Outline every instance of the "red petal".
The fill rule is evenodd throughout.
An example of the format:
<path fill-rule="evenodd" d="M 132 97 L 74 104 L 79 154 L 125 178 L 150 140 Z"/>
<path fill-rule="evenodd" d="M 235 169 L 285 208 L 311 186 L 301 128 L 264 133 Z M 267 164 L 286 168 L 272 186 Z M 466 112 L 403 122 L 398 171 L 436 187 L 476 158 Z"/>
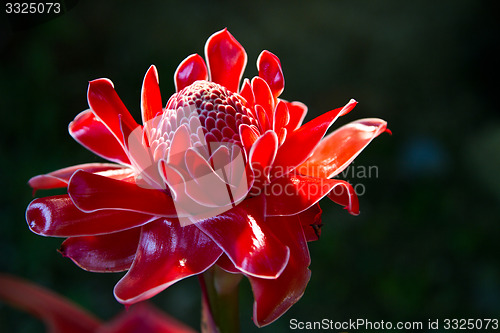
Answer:
<path fill-rule="evenodd" d="M 141 102 L 142 118 L 143 124 L 145 124 L 152 119 L 162 112 L 162 102 L 160 90 L 159 86 L 159 82 L 158 73 L 156 68 L 153 64 L 148 70 L 144 78 L 143 83 L 141 94 Z"/>
<path fill-rule="evenodd" d="M 125 139 L 138 125 L 125 106 L 117 94 L 111 81 L 107 79 L 98 79 L 90 82 L 88 89 L 88 102 L 92 111 L 106 126 L 113 134 L 118 141 L 121 142 L 123 147 L 125 147 L 124 136 L 125 133 Z"/>
<path fill-rule="evenodd" d="M 47 331 L 53 333 L 65 333 L 69 332 L 76 333 L 95 333 L 101 324 L 99 320 L 70 301 L 56 294 L 51 291 L 22 280 L 18 278 L 3 274 L 0 274 L 0 299 L 9 303 L 42 319 L 47 327 Z"/>
<path fill-rule="evenodd" d="M 75 117 L 75 118 L 69 125 L 68 129 L 70 134 L 76 141 L 89 150 L 99 156 L 106 159 L 117 163 L 130 164 L 129 158 L 117 139 L 101 121 L 93 114 L 91 110 L 85 110 Z"/>
<path fill-rule="evenodd" d="M 89 212 L 105 209 L 115 209 L 131 211 L 155 215 L 174 217 L 177 215 L 172 199 L 163 190 L 148 189 L 140 187 L 135 184 L 112 179 L 82 171 L 77 171 L 72 177 L 68 186 L 68 193 L 75 204 L 78 208 L 84 211 Z"/>
<path fill-rule="evenodd" d="M 305 237 L 308 242 L 318 240 L 321 234 L 321 217 L 322 211 L 318 203 L 306 210 L 302 212 L 297 215 L 300 220 Z"/>
<path fill-rule="evenodd" d="M 336 203 L 341 205 L 348 210 L 350 214 L 355 215 L 359 215 L 359 205 L 358 198 L 353 188 L 349 183 L 344 181 L 338 180 L 338 184 L 328 193 L 328 198 L 329 198 Z"/>
<path fill-rule="evenodd" d="M 69 167 L 57 170 L 47 174 L 42 175 L 38 175 L 32 178 L 28 181 L 29 185 L 35 190 L 42 189 L 50 189 L 57 188 L 66 187 L 68 183 L 71 176 L 78 170 L 84 170 L 92 173 L 96 172 L 116 170 L 118 172 L 125 172 L 132 169 L 122 167 L 122 166 L 114 164 L 100 163 L 89 163 L 87 164 L 82 164 Z"/>
<path fill-rule="evenodd" d="M 192 54 L 182 61 L 175 71 L 174 78 L 175 87 L 177 92 L 190 85 L 198 80 L 208 80 L 208 71 L 204 61 L 200 55 L 196 54 Z"/>
<path fill-rule="evenodd" d="M 140 228 L 135 228 L 128 230 L 104 235 L 94 236 L 71 237 L 67 239 L 62 243 L 60 251 L 65 257 L 68 257 L 83 269 L 94 272 L 119 272 L 129 269 L 134 259 L 139 242 Z"/>
<path fill-rule="evenodd" d="M 334 201 L 344 206 L 353 214 L 357 214 L 359 208 L 357 198 L 351 185 L 345 181 L 334 179 L 329 179 L 310 177 L 298 175 L 288 175 L 275 179 L 272 183 L 268 185 L 265 192 L 266 196 L 266 216 L 279 216 L 294 215 L 307 209 L 316 203 L 322 198 L 330 193 L 329 197 Z"/>
<path fill-rule="evenodd" d="M 207 41 L 205 47 L 205 57 L 207 61 L 211 81 L 222 85 L 233 92 L 238 92 L 239 83 L 243 74 L 247 61 L 247 55 L 244 49 L 238 41 L 225 29 L 224 29 L 212 35 Z"/>
<path fill-rule="evenodd" d="M 219 267 L 228 272 L 236 274 L 237 274 L 242 272 L 236 268 L 229 258 L 224 252 L 219 258 L 216 263 Z"/>
<path fill-rule="evenodd" d="M 265 184 L 269 182 L 269 175 L 271 168 L 270 168 L 275 158 L 278 147 L 278 138 L 275 132 L 271 130 L 269 130 L 260 137 L 253 145 L 249 153 L 249 162 L 255 177 L 254 184 L 253 186 L 257 189 L 262 187 Z"/>
<path fill-rule="evenodd" d="M 131 306 L 125 311 L 99 329 L 98 333 L 183 333 L 196 333 L 191 328 L 162 312 L 147 302 L 145 302 Z"/>
<path fill-rule="evenodd" d="M 259 56 L 257 61 L 257 65 L 259 73 L 259 77 L 263 78 L 269 86 L 275 99 L 283 92 L 284 88 L 284 78 L 279 58 L 272 53 L 266 50 L 264 50 Z"/>
<path fill-rule="evenodd" d="M 371 118 L 369 119 L 361 119 L 343 126 L 325 137 L 316 148 L 311 156 L 301 165 L 297 169 L 300 173 L 311 176 L 323 178 L 331 178 L 343 171 L 355 158 L 373 139 L 386 130 L 387 124 L 384 120 Z"/>
<path fill-rule="evenodd" d="M 311 154 L 333 122 L 341 115 L 345 114 L 353 108 L 357 102 L 351 100 L 347 105 L 342 108 L 338 108 L 320 116 L 310 121 L 293 132 L 289 133 L 285 141 L 278 151 L 276 157 L 274 165 L 275 171 L 273 172 L 287 173 L 305 161 Z"/>
<path fill-rule="evenodd" d="M 249 79 L 245 78 L 243 82 L 242 87 L 239 94 L 247 101 L 247 105 L 246 106 L 250 108 L 251 107 L 255 104 L 255 97 L 253 92 L 251 86 Z"/>
<path fill-rule="evenodd" d="M 212 218 L 199 222 L 194 224 L 216 242 L 224 251 L 238 269 L 247 274 L 263 278 L 269 278 L 273 279 L 280 275 L 287 263 L 289 258 L 289 249 L 281 243 L 277 237 L 269 230 L 268 225 L 264 220 L 263 215 L 261 198 L 257 197 L 252 199 L 247 199 L 232 209 Z"/>
<path fill-rule="evenodd" d="M 280 276 L 275 279 L 262 279 L 250 276 L 248 277 L 252 286 L 255 301 L 254 304 L 253 319 L 255 324 L 260 327 L 270 324 L 282 315 L 294 304 L 302 297 L 310 277 L 310 271 L 308 267 L 310 263 L 310 257 L 305 238 L 298 217 L 276 217 L 269 219 L 268 224 L 274 234 L 279 235 L 281 241 L 290 248 L 290 259 L 285 269 Z"/>
<path fill-rule="evenodd" d="M 201 273 L 214 264 L 222 253 L 221 249 L 192 224 L 181 228 L 177 219 L 160 219 L 143 227 L 136 258 L 127 274 L 119 281 L 114 290 L 115 296 L 119 302 L 126 304 L 132 304 L 152 297 L 176 282 L 187 277 Z"/>
<path fill-rule="evenodd" d="M 68 195 L 61 195 L 44 198 L 34 199 L 29 205 L 26 212 L 26 220 L 32 232 L 45 236 L 64 237 L 93 235 L 110 233 L 124 230 L 143 225 L 151 221 L 154 217 L 148 215 L 126 211 L 114 210 L 105 210 L 92 213 L 87 213 L 83 212 L 76 207 L 71 200 Z"/>
<path fill-rule="evenodd" d="M 266 113 L 268 119 L 271 123 L 274 119 L 274 111 L 275 103 L 274 98 L 270 89 L 267 83 L 262 78 L 258 77 L 254 77 L 251 82 L 252 88 L 255 98 L 255 102 L 256 106 L 258 105 L 262 106 Z M 273 124 L 269 123 L 270 126 L 262 128 L 266 130 L 272 127 Z"/>
<path fill-rule="evenodd" d="M 242 143 L 245 151 L 245 155 L 248 161 L 250 150 L 254 143 L 259 137 L 259 134 L 256 133 L 256 131 L 252 130 L 252 128 L 246 124 L 241 124 L 239 128 L 239 132 L 241 140 Z"/>
<path fill-rule="evenodd" d="M 308 110 L 306 105 L 300 102 L 296 101 L 292 102 L 288 102 L 284 101 L 287 106 L 289 113 L 290 119 L 286 127 L 287 131 L 291 132 L 300 127 L 306 115 Z"/>

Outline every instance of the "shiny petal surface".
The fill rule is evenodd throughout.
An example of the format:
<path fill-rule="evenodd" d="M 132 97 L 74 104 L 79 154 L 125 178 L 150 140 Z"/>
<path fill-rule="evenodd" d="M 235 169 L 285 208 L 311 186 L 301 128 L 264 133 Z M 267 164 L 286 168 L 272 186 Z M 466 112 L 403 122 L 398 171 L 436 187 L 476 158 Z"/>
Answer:
<path fill-rule="evenodd" d="M 174 80 L 176 91 L 176 93 L 198 80 L 208 80 L 208 71 L 205 63 L 202 57 L 197 54 L 193 54 L 184 59 L 177 68 L 174 75 Z"/>
<path fill-rule="evenodd" d="M 320 199 L 329 194 L 330 199 L 346 207 L 350 213 L 355 214 L 359 213 L 359 207 L 357 197 L 351 185 L 345 181 L 334 179 L 327 179 L 303 176 L 299 175 L 288 175 L 275 179 L 272 183 L 268 185 L 269 189 L 266 193 L 266 214 L 269 216 L 277 216 L 294 215 L 307 209 L 319 201 Z"/>
<path fill-rule="evenodd" d="M 69 300 L 62 297 L 56 294 L 51 291 L 28 282 L 21 279 L 4 274 L 0 274 L 0 300 L 4 301 L 10 304 L 34 315 L 43 320 L 47 328 L 47 332 L 56 333 L 92 333 L 96 331 L 101 324 L 99 320 Z"/>
<path fill-rule="evenodd" d="M 143 302 L 129 307 L 129 308 L 111 321 L 100 327 L 96 333 L 196 333 L 194 330 L 182 323 L 162 312 L 147 302 Z"/>
<path fill-rule="evenodd" d="M 78 208 L 84 211 L 89 212 L 105 209 L 111 209 L 124 210 L 149 214 L 173 217 L 177 215 L 172 199 L 164 191 L 139 187 L 135 184 L 120 181 L 82 171 L 77 171 L 72 177 L 68 186 L 68 193 L 75 204 Z"/>
<path fill-rule="evenodd" d="M 205 46 L 205 56 L 207 61 L 209 72 L 210 81 L 223 85 L 232 92 L 237 92 L 241 78 L 247 62 L 247 55 L 244 49 L 238 41 L 229 33 L 227 29 L 224 29 L 210 36 Z"/>
<path fill-rule="evenodd" d="M 136 258 L 127 274 L 119 281 L 114 290 L 115 296 L 119 302 L 126 304 L 132 304 L 152 297 L 174 283 L 187 277 L 201 273 L 215 263 L 223 252 L 216 244 L 193 225 L 181 227 L 176 219 L 160 219 L 143 227 Z"/>
<path fill-rule="evenodd" d="M 309 269 L 310 259 L 306 241 L 298 217 L 275 217 L 269 219 L 268 224 L 274 234 L 279 235 L 281 241 L 290 248 L 290 259 L 285 269 L 279 277 L 275 279 L 260 279 L 255 277 L 249 276 L 250 283 L 251 283 L 255 301 L 254 302 L 253 319 L 255 324 L 260 327 L 270 324 L 277 319 L 302 297 L 308 282 L 311 274 Z"/>
<path fill-rule="evenodd" d="M 311 156 L 301 165 L 296 169 L 302 174 L 316 177 L 327 178 L 334 177 L 345 169 L 373 139 L 385 131 L 387 127 L 387 123 L 380 119 L 371 118 L 369 119 L 363 119 L 355 121 L 341 127 L 324 138 L 316 148 Z"/>
<path fill-rule="evenodd" d="M 34 190 L 43 189 L 50 189 L 57 188 L 66 187 L 70 179 L 74 172 L 78 170 L 83 170 L 91 173 L 107 171 L 114 170 L 118 172 L 121 171 L 126 172 L 130 168 L 125 168 L 119 165 L 114 164 L 102 163 L 89 163 L 87 164 L 82 164 L 69 167 L 61 169 L 51 172 L 47 174 L 39 175 L 31 178 L 28 183 Z"/>
<path fill-rule="evenodd" d="M 113 162 L 125 164 L 130 164 L 129 158 L 118 140 L 102 122 L 97 119 L 97 118 L 91 110 L 85 110 L 78 115 L 69 125 L 68 129 L 71 136 L 80 144 L 95 154 L 103 158 Z"/>
<path fill-rule="evenodd" d="M 272 53 L 266 50 L 264 50 L 259 56 L 257 62 L 257 66 L 259 73 L 259 77 L 263 78 L 267 83 L 270 88 L 275 99 L 283 92 L 284 88 L 284 76 L 282 70 L 280 61 L 278 57 Z"/>
<path fill-rule="evenodd" d="M 122 145 L 124 148 L 125 145 L 123 137 L 125 133 L 125 137 L 135 129 L 138 125 L 125 106 L 117 94 L 111 81 L 107 79 L 98 79 L 90 82 L 88 89 L 88 102 L 92 111 L 106 126 L 113 134 Z"/>
<path fill-rule="evenodd" d="M 39 198 L 32 201 L 29 205 L 26 212 L 26 220 L 32 232 L 45 236 L 62 237 L 80 236 L 104 234 L 128 229 L 146 224 L 155 218 L 149 215 L 119 210 L 105 210 L 92 213 L 87 213 L 83 212 L 76 207 L 71 200 L 68 195 L 60 195 L 44 198 Z"/>
<path fill-rule="evenodd" d="M 254 77 L 251 82 L 252 88 L 255 98 L 255 104 L 260 106 L 264 109 L 269 120 L 269 126 L 266 126 L 264 130 L 272 127 L 272 122 L 274 118 L 274 112 L 275 102 L 270 88 L 264 79 L 260 77 Z"/>
<path fill-rule="evenodd" d="M 61 246 L 60 251 L 63 256 L 68 257 L 80 267 L 85 270 L 95 272 L 118 272 L 128 270 L 133 262 L 139 242 L 141 228 L 134 228 L 129 230 L 97 236 L 91 236 L 71 237 L 65 240 Z"/>
<path fill-rule="evenodd" d="M 328 129 L 339 116 L 347 113 L 355 106 L 356 102 L 352 99 L 347 105 L 342 108 L 338 108 L 322 115 L 310 121 L 293 132 L 289 133 L 286 140 L 278 151 L 274 164 L 278 172 L 290 171 L 305 161 L 312 153 Z"/>
<path fill-rule="evenodd" d="M 246 274 L 262 278 L 269 278 L 273 279 L 280 275 L 288 262 L 290 251 L 287 246 L 283 245 L 277 237 L 269 229 L 267 223 L 264 222 L 261 198 L 257 197 L 252 199 L 247 199 L 232 209 L 210 219 L 195 223 L 196 226 L 211 238 L 221 247 L 237 268 Z"/>
<path fill-rule="evenodd" d="M 162 112 L 162 102 L 160 90 L 159 85 L 159 80 L 158 73 L 156 68 L 153 64 L 148 70 L 144 78 L 143 83 L 141 94 L 141 104 L 142 118 L 143 124 L 145 124 L 152 119 Z"/>

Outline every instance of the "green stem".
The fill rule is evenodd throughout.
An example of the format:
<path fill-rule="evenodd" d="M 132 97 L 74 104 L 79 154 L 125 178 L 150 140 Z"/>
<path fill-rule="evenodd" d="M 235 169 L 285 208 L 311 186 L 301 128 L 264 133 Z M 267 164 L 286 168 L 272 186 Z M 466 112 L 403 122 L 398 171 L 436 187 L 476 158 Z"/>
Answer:
<path fill-rule="evenodd" d="M 242 275 L 228 273 L 216 266 L 214 266 L 199 276 L 200 284 L 202 291 L 202 323 L 201 325 L 202 333 L 236 333 L 240 331 L 239 322 L 238 289 L 239 282 L 241 279 Z"/>

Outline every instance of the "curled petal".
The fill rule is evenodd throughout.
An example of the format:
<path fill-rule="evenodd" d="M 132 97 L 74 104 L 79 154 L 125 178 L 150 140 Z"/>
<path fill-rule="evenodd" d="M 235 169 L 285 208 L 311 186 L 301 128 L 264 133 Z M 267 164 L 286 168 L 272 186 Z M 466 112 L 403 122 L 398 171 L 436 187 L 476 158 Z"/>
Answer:
<path fill-rule="evenodd" d="M 314 119 L 302 126 L 293 132 L 289 133 L 286 140 L 278 151 L 274 164 L 276 171 L 274 172 L 286 173 L 292 170 L 306 160 L 311 154 L 333 122 L 341 115 L 345 114 L 355 106 L 356 102 L 352 99 L 345 107 L 333 110 Z"/>
<path fill-rule="evenodd" d="M 132 304 L 152 297 L 174 283 L 187 277 L 201 273 L 214 264 L 223 252 L 216 244 L 193 225 L 189 225 L 182 227 L 176 219 L 160 219 L 143 227 L 135 260 L 127 274 L 119 281 L 114 290 L 115 296 L 119 302 L 126 304 Z"/>
<path fill-rule="evenodd" d="M 310 263 L 310 257 L 306 241 L 299 219 L 295 216 L 291 217 L 273 217 L 268 220 L 268 224 L 274 234 L 279 235 L 281 241 L 290 248 L 290 259 L 285 269 L 280 276 L 275 279 L 262 279 L 251 276 L 249 278 L 255 299 L 253 313 L 253 319 L 255 324 L 260 327 L 270 324 L 277 319 L 302 297 L 310 277 L 311 273 L 308 267 Z"/>
<path fill-rule="evenodd" d="M 355 121 L 341 127 L 324 138 L 316 148 L 311 156 L 301 165 L 297 169 L 301 174 L 323 178 L 330 178 L 335 176 L 344 170 L 375 137 L 386 131 L 387 125 L 386 121 L 379 119 L 371 118 L 369 119 L 363 119 Z"/>
<path fill-rule="evenodd" d="M 288 247 L 283 245 L 280 241 L 269 229 L 267 224 L 264 220 L 261 198 L 257 197 L 252 199 L 245 200 L 232 209 L 214 217 L 194 224 L 221 247 L 234 265 L 238 269 L 246 274 L 266 279 L 274 279 L 280 275 L 288 262 L 290 251 Z"/>
<path fill-rule="evenodd" d="M 80 267 L 85 270 L 95 272 L 119 272 L 129 269 L 134 259 L 139 242 L 140 228 L 134 228 L 132 229 L 103 235 L 93 236 L 70 237 L 62 243 L 60 251 L 63 256 L 68 257 Z"/>
<path fill-rule="evenodd" d="M 200 55 L 196 54 L 192 54 L 182 61 L 175 71 L 174 78 L 175 87 L 177 92 L 190 85 L 198 80 L 208 80 L 208 71 L 204 61 Z"/>
<path fill-rule="evenodd" d="M 237 92 L 241 78 L 247 62 L 247 55 L 244 49 L 238 41 L 231 35 L 227 29 L 224 29 L 212 35 L 207 41 L 205 47 L 205 56 L 208 64 L 210 80 L 213 82 L 223 85 L 232 92 Z"/>
<path fill-rule="evenodd" d="M 328 194 L 328 198 L 329 198 L 336 203 L 341 205 L 348 210 L 350 214 L 355 215 L 359 215 L 359 203 L 358 198 L 352 186 L 348 182 L 337 180 L 338 181 L 337 185 L 332 188 L 332 189 Z"/>
<path fill-rule="evenodd" d="M 279 216 L 294 215 L 304 211 L 316 203 L 322 198 L 328 194 L 333 201 L 346 207 L 350 213 L 355 215 L 359 213 L 359 207 L 357 197 L 351 185 L 345 181 L 334 179 L 329 179 L 310 177 L 298 175 L 287 175 L 276 179 L 269 185 L 266 193 L 266 216 Z"/>
<path fill-rule="evenodd" d="M 147 214 L 174 217 L 177 215 L 172 199 L 163 190 L 148 189 L 140 187 L 135 184 L 116 180 L 82 171 L 77 171 L 70 180 L 68 187 L 68 193 L 75 204 L 78 208 L 86 212 L 91 212 L 106 209 L 111 209 L 124 210 L 138 212 Z"/>
<path fill-rule="evenodd" d="M 90 82 L 88 89 L 88 101 L 91 109 L 100 121 L 106 125 L 106 126 L 120 143 L 125 147 L 124 136 L 127 137 L 138 125 L 125 106 L 117 94 L 111 81 L 107 79 L 98 79 Z"/>
<path fill-rule="evenodd" d="M 141 94 L 141 102 L 142 118 L 143 124 L 145 124 L 152 119 L 162 112 L 162 103 L 160 90 L 159 86 L 159 82 L 158 73 L 156 68 L 153 64 L 148 70 L 144 78 L 143 83 Z"/>
<path fill-rule="evenodd" d="M 257 67 L 259 72 L 259 76 L 265 80 L 269 86 L 275 99 L 283 92 L 284 88 L 284 76 L 282 71 L 281 64 L 279 58 L 272 53 L 266 50 L 262 51 L 257 60 Z"/>
<path fill-rule="evenodd" d="M 140 226 L 149 222 L 155 218 L 149 215 L 119 210 L 104 210 L 93 213 L 87 213 L 83 212 L 76 207 L 71 200 L 68 195 L 61 195 L 44 198 L 34 199 L 29 205 L 26 212 L 26 220 L 32 232 L 43 236 L 64 237 L 94 235 L 110 233 L 124 230 Z"/>
<path fill-rule="evenodd" d="M 96 332 L 101 324 L 99 320 L 68 300 L 56 294 L 51 291 L 14 277 L 4 274 L 0 274 L 0 299 L 9 303 L 42 319 L 47 327 L 47 331 L 53 333 L 65 333 L 69 332 L 76 333 L 89 333 Z"/>
<path fill-rule="evenodd" d="M 95 154 L 110 161 L 125 164 L 130 164 L 129 158 L 118 140 L 102 122 L 93 114 L 91 110 L 85 110 L 78 115 L 69 125 L 68 129 L 71 136 L 80 144 Z"/>
<path fill-rule="evenodd" d="M 91 173 L 109 171 L 115 170 L 117 172 L 126 172 L 132 170 L 122 166 L 114 164 L 104 163 L 89 163 L 87 164 L 82 164 L 69 167 L 61 169 L 51 172 L 47 174 L 39 175 L 31 178 L 28 183 L 34 190 L 43 189 L 50 189 L 57 188 L 66 187 L 70 179 L 74 172 L 78 170 L 83 170 Z"/>

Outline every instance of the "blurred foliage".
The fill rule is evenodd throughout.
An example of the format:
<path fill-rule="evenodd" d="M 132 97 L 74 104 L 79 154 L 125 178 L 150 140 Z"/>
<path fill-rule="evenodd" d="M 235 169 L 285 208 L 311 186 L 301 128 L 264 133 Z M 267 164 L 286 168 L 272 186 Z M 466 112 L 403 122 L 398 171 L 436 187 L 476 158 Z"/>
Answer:
<path fill-rule="evenodd" d="M 112 79 L 118 92 L 133 115 L 139 120 L 140 91 L 143 76 L 151 63 L 158 67 L 164 102 L 174 90 L 172 77 L 177 65 L 190 53 L 202 53 L 206 38 L 226 26 L 247 50 L 249 59 L 245 77 L 256 75 L 255 60 L 263 48 L 280 56 L 287 83 L 283 98 L 302 101 L 309 106 L 309 119 L 355 98 L 360 102 L 354 111 L 341 119 L 334 127 L 359 118 L 376 117 L 386 119 L 393 134 L 379 136 L 356 160 L 354 166 L 377 166 L 378 173 L 369 178 L 346 177 L 355 184 L 362 184 L 366 192 L 360 197 L 361 215 L 353 217 L 331 202 L 323 201 L 323 239 L 310 245 L 312 278 L 302 300 L 263 332 L 287 332 L 290 318 L 309 321 L 327 318 L 339 321 L 362 318 L 378 321 L 423 320 L 438 318 L 500 318 L 500 207 L 500 118 L 495 100 L 498 86 L 499 30 L 494 2 L 470 0 L 420 1 L 367 1 L 249 2 L 245 3 L 192 1 L 178 2 L 151 1 L 147 4 L 134 1 L 72 1 L 66 13 L 43 23 L 0 21 L 0 108 L 3 119 L 0 147 L 1 183 L 0 216 L 0 270 L 21 276 L 59 292 L 107 320 L 123 308 L 114 299 L 111 290 L 122 274 L 96 274 L 83 271 L 55 252 L 62 240 L 45 238 L 30 233 L 24 220 L 24 211 L 32 196 L 26 182 L 31 176 L 78 163 L 100 160 L 73 141 L 67 133 L 67 124 L 86 107 L 87 81 L 103 76 Z M 199 324 L 200 294 L 196 277 L 179 282 L 152 300 L 165 310 L 196 328 Z M 44 329 L 38 321 L 0 302 L 0 332 L 36 332 Z M 252 294 L 246 280 L 241 287 L 241 317 L 245 332 L 257 332 L 251 321 Z"/>

